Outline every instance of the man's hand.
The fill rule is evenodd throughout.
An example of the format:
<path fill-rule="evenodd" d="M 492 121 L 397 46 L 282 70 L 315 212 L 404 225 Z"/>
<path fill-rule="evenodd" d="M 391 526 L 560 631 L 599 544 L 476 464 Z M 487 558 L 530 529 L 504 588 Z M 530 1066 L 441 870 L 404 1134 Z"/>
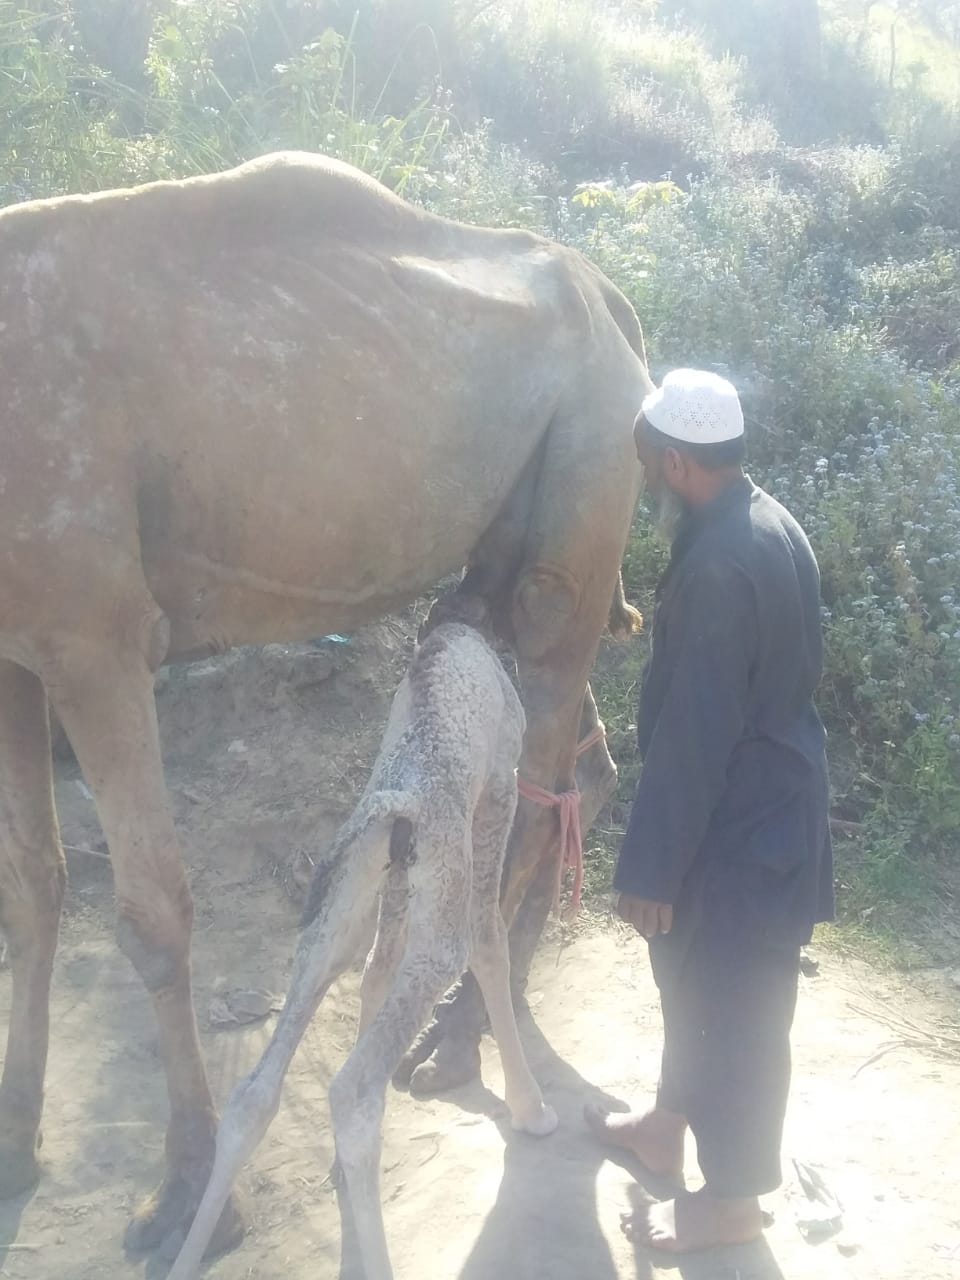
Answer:
<path fill-rule="evenodd" d="M 620 894 L 616 911 L 625 922 L 632 925 L 640 935 L 648 939 L 660 933 L 668 934 L 672 926 L 673 914 L 673 905 L 660 903 L 628 894 Z"/>

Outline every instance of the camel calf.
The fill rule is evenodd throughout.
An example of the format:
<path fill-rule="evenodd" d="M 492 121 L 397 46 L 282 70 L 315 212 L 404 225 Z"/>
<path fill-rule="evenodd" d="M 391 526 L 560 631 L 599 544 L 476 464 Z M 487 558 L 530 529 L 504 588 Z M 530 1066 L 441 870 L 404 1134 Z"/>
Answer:
<path fill-rule="evenodd" d="M 269 1046 L 251 1074 L 234 1089 L 219 1127 L 213 1171 L 195 1220 L 168 1280 L 189 1280 L 195 1273 L 240 1168 L 260 1142 L 278 1108 L 284 1074 L 323 994 L 355 957 L 379 907 L 376 937 L 363 974 L 359 1030 L 355 1048 L 331 1084 L 330 1101 L 338 1162 L 356 1228 L 366 1280 L 389 1280 L 392 1276 L 379 1196 L 379 1164 L 386 1085 L 435 1004 L 468 964 L 480 985 L 503 1062 L 506 1098 L 515 1128 L 543 1136 L 556 1128 L 557 1114 L 545 1104 L 522 1050 L 511 1002 L 506 932 L 498 901 L 505 849 L 517 803 L 517 768 L 526 721 L 521 703 L 495 652 L 476 629 L 444 620 L 427 635 L 395 697 L 381 749 L 363 797 L 316 870 L 305 913 L 288 998 Z"/>

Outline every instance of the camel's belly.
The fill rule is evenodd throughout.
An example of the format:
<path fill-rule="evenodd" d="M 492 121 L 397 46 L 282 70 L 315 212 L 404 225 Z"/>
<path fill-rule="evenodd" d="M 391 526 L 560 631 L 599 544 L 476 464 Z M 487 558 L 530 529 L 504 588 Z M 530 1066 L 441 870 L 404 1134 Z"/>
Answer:
<path fill-rule="evenodd" d="M 319 535 L 310 580 L 293 580 L 283 571 L 286 567 L 281 559 L 273 575 L 214 561 L 200 554 L 166 552 L 146 564 L 148 587 L 171 622 L 171 657 L 222 650 L 235 645 L 303 640 L 334 631 L 348 631 L 419 595 L 443 577 L 466 564 L 472 544 L 481 534 L 458 528 L 429 555 L 408 562 L 390 554 L 378 562 L 367 560 L 343 564 L 324 551 Z"/>

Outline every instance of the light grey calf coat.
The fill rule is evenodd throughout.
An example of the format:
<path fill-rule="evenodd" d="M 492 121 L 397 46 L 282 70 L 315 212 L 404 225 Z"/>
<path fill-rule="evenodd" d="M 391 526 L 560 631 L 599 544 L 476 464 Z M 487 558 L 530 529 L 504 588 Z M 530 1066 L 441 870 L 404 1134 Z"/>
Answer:
<path fill-rule="evenodd" d="M 392 1274 L 382 1217 L 379 1188 L 381 1125 L 387 1084 L 436 1002 L 469 964 L 481 987 L 503 1063 L 506 1098 L 515 1128 L 543 1136 L 558 1123 L 531 1074 L 520 1042 L 510 996 L 507 939 L 498 901 L 503 860 L 517 802 L 517 769 L 525 723 L 521 703 L 495 652 L 477 631 L 459 623 L 441 623 L 425 639 L 395 697 L 382 746 L 365 793 L 315 872 L 287 1001 L 261 1062 L 234 1090 L 219 1127 L 214 1168 L 196 1218 L 168 1280 L 189 1280 L 195 1273 L 239 1169 L 258 1145 L 278 1108 L 283 1078 L 304 1031 L 329 985 L 356 957 L 379 903 L 378 931 L 363 974 L 357 1045 L 330 1086 L 330 1102 L 337 1154 L 354 1220 L 367 1280 L 391 1280 Z"/>

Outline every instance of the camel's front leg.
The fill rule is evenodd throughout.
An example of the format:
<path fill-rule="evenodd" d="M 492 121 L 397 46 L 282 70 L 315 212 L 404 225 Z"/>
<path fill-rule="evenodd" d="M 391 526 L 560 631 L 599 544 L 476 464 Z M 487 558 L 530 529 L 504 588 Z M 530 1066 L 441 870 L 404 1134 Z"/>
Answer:
<path fill-rule="evenodd" d="M 83 662 L 80 654 L 67 654 L 51 694 L 94 797 L 112 858 L 118 910 L 117 940 L 150 992 L 159 1030 L 159 1046 L 167 1081 L 171 1116 L 166 1139 L 166 1173 L 159 1190 L 137 1211 L 126 1237 L 127 1247 L 136 1251 L 162 1246 L 165 1253 L 179 1247 L 205 1187 L 214 1154 L 216 1117 L 202 1061 L 191 993 L 190 944 L 192 904 L 164 785 L 151 670 L 139 652 L 112 652 L 107 643 Z M 226 1248 L 240 1236 L 240 1221 L 228 1201 L 213 1247 Z"/>
<path fill-rule="evenodd" d="M 64 863 L 54 810 L 46 697 L 37 676 L 11 663 L 0 660 L 0 921 L 8 940 L 12 983 L 12 998 L 0 1094 L 0 1199 L 18 1195 L 36 1181 L 40 1172 L 37 1159 L 49 1030 L 49 992 L 65 878 Z"/>

